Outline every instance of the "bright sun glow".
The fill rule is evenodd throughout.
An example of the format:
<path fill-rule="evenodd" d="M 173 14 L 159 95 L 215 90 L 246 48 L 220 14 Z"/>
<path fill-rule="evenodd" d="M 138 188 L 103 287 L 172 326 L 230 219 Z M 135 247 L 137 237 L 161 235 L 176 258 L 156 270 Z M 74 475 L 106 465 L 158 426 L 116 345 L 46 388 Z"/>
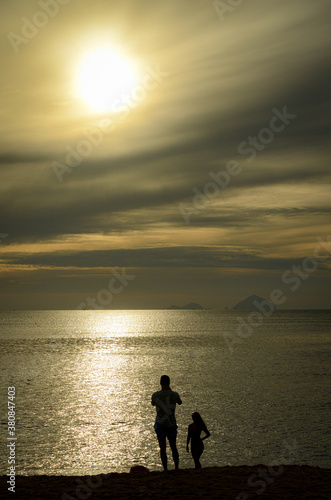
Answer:
<path fill-rule="evenodd" d="M 80 66 L 78 77 L 78 91 L 79 95 L 94 111 L 101 112 L 106 112 L 119 110 L 123 106 L 131 100 L 132 92 L 138 80 L 133 64 L 124 57 L 108 46 L 87 53 Z"/>

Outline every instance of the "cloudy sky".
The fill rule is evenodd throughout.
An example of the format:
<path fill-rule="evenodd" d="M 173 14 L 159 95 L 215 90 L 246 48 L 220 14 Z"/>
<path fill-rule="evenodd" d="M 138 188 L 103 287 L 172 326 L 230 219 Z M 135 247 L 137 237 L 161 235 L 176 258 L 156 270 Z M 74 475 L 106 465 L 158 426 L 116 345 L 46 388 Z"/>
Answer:
<path fill-rule="evenodd" d="M 231 307 L 252 293 L 268 298 L 275 288 L 281 290 L 284 308 L 330 308 L 331 271 L 330 180 L 330 18 L 330 0 L 249 0 L 232 7 L 230 1 L 192 0 L 39 0 L 13 0 L 0 3 L 1 27 L 1 53 L 0 240 L 0 292 L 2 309 L 75 309 L 94 297 L 100 308 L 160 308 L 194 301 L 211 308 Z"/>

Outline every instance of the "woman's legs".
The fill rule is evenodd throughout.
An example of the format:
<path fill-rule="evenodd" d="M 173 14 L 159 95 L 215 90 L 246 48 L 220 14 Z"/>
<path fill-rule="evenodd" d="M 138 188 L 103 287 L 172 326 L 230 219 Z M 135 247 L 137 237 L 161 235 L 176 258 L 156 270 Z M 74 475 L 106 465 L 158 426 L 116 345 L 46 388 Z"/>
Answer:
<path fill-rule="evenodd" d="M 203 452 L 204 448 L 204 446 L 202 440 L 200 439 L 199 441 L 191 443 L 191 450 L 192 456 L 194 460 L 195 464 L 195 468 L 201 468 L 200 458 Z"/>

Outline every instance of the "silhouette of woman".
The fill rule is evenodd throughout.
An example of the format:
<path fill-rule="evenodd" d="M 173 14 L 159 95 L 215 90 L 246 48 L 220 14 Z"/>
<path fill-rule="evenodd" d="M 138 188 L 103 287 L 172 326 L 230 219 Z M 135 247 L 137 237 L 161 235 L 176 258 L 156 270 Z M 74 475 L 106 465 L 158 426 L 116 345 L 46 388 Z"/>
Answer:
<path fill-rule="evenodd" d="M 203 440 L 209 438 L 210 434 L 203 420 L 198 412 L 194 412 L 192 415 L 193 423 L 189 425 L 188 429 L 186 450 L 189 452 L 189 443 L 191 439 L 191 453 L 195 463 L 195 468 L 201 468 L 200 458 L 203 452 L 204 448 Z M 201 439 L 200 435 L 203 430 L 206 435 Z"/>

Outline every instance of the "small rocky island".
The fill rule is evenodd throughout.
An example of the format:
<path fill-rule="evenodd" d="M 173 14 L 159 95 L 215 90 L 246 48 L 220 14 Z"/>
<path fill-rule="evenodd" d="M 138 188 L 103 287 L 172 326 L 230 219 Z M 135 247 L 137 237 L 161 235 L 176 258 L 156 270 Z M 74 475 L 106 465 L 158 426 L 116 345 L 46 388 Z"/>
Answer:
<path fill-rule="evenodd" d="M 262 298 L 256 295 L 252 295 L 247 298 L 241 301 L 234 306 L 233 305 L 232 310 L 255 310 L 259 311 L 263 305 L 268 307 L 272 311 L 276 309 L 275 305 L 271 302 L 268 300 L 264 298 Z M 262 306 L 260 305 L 263 304 Z"/>

